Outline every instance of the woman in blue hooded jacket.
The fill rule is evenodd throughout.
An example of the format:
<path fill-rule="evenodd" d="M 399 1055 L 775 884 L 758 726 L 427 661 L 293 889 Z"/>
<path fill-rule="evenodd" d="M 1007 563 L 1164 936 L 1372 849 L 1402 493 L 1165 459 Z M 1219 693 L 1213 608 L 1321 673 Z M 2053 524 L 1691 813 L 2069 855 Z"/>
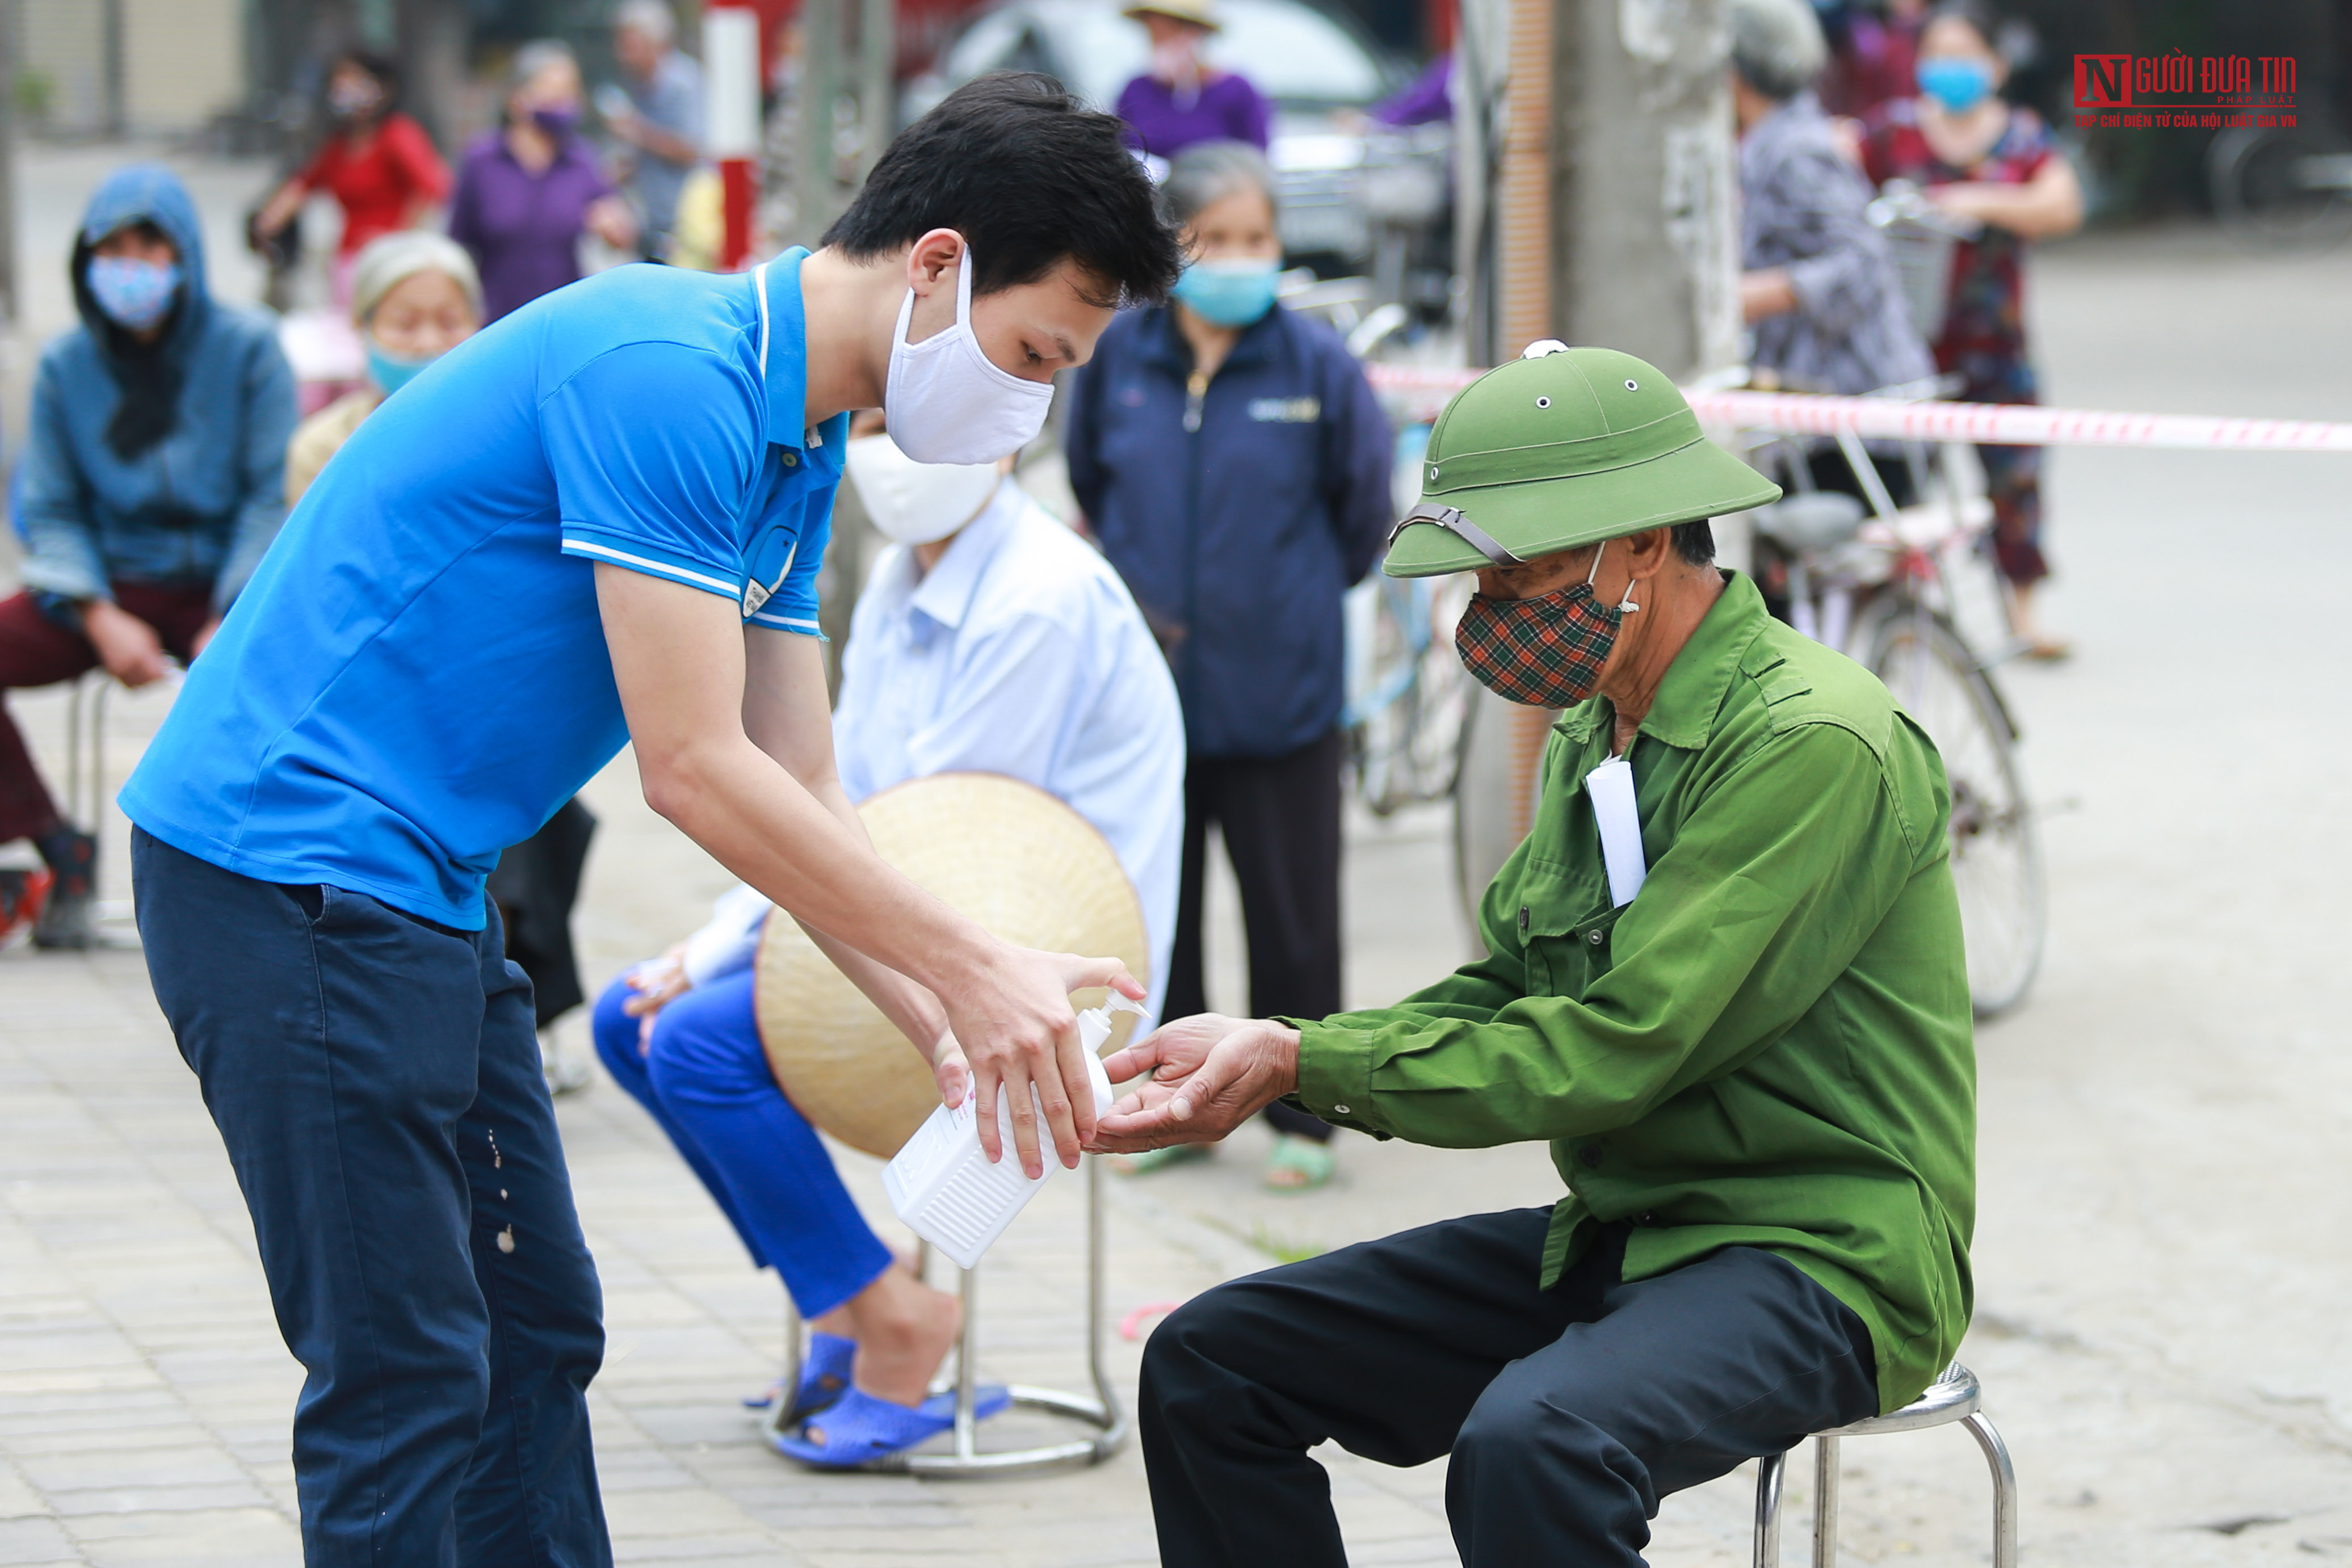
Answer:
<path fill-rule="evenodd" d="M 297 412 L 293 380 L 268 317 L 213 301 L 207 293 L 199 217 L 179 178 L 160 165 L 121 168 L 93 194 L 78 231 L 69 266 L 81 324 L 48 345 L 37 370 L 27 444 L 20 460 L 19 520 L 28 538 L 20 593 L 0 602 L 0 691 L 69 680 L 98 664 L 134 688 L 163 675 L 166 652 L 184 662 L 199 653 L 283 520 L 281 465 Z M 0 844 L 30 838 L 57 878 L 34 938 L 42 946 L 87 946 L 96 843 L 60 815 L 14 724 L 0 706 Z"/>
<path fill-rule="evenodd" d="M 1255 147 L 1229 141 L 1198 143 L 1174 159 L 1162 193 L 1193 255 L 1171 302 L 1118 317 L 1076 382 L 1066 435 L 1071 484 L 1094 533 L 1160 641 L 1176 678 L 1187 731 L 1186 818 L 1180 899 L 1164 1017 L 1204 1011 L 1201 936 L 1208 827 L 1218 825 L 1239 886 L 1247 936 L 1251 1015 L 1321 1017 L 1341 1006 L 1339 880 L 1345 592 L 1371 568 L 1391 521 L 1392 434 L 1360 368 L 1332 328 L 1274 303 L 1280 253 L 1272 170 Z M 1275 1187 L 1318 1187 L 1330 1177 L 1329 1127 L 1307 1113 L 1277 1105 L 1267 1113 L 1279 1135 L 1265 1177 Z M 1139 1170 L 1207 1152 L 1203 1144 L 1136 1156 L 1126 1165 Z"/>

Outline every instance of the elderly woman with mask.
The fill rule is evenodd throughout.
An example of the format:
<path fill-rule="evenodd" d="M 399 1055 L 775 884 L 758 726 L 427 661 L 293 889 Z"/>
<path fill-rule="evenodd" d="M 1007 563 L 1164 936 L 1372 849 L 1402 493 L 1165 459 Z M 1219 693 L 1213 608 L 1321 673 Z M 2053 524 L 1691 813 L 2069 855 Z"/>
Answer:
<path fill-rule="evenodd" d="M 1933 366 L 1910 317 L 1885 239 L 1864 215 L 1871 193 L 1811 89 L 1827 57 L 1821 27 L 1806 0 L 1731 0 L 1731 89 L 1738 129 L 1743 210 L 1741 308 L 1755 337 L 1749 362 L 1761 375 L 1790 390 L 1850 394 L 1926 378 Z M 1841 453 L 1826 446 L 1811 459 L 1815 483 L 1853 493 L 1858 485 Z M 1880 462 L 1882 475 L 1897 502 L 1907 501 L 1913 486 L 1906 464 Z"/>
<path fill-rule="evenodd" d="M 1340 772 L 1345 751 L 1342 597 L 1375 560 L 1392 518 L 1391 432 L 1360 368 L 1328 325 L 1286 311 L 1274 298 L 1280 256 L 1273 171 L 1256 150 L 1227 141 L 1193 147 L 1174 160 L 1162 193 L 1192 256 L 1168 305 L 1130 311 L 1115 319 L 1075 383 L 1066 438 L 1071 485 L 1106 554 L 1132 591 L 1174 670 L 1188 736 L 1182 876 L 1164 1013 L 1172 1019 L 1205 1011 L 1202 938 L 1208 829 L 1217 825 L 1239 883 L 1247 939 L 1252 1010 L 1316 1017 L 1340 1002 Z M 1278 1137 L 1265 1178 L 1276 1188 L 1319 1187 L 1333 1175 L 1329 1126 L 1303 1112 L 1279 1105 L 1267 1113 Z M 1200 1152 L 1199 1147 L 1137 1159 L 1140 1169 Z"/>
<path fill-rule="evenodd" d="M 2028 243 L 2069 234 L 2082 224 L 2084 204 L 2078 179 L 2039 116 L 2000 97 L 2009 67 L 1997 44 L 1995 16 L 1970 0 L 1938 5 L 1921 36 L 1916 74 L 1921 92 L 1884 104 L 1868 120 L 1863 145 L 1864 167 L 1875 182 L 1901 178 L 1918 184 L 1939 208 L 1985 225 L 1979 238 L 1961 244 L 1954 256 L 1948 309 L 1933 350 L 1939 368 L 1960 374 L 1962 401 L 2024 404 L 2038 401 L 2038 380 L 2028 356 L 2022 306 L 2024 247 Z M 2033 589 L 2050 573 L 2042 548 L 2041 448 L 2029 446 L 1979 446 L 1993 508 L 1993 553 L 2007 590 L 2011 628 L 2032 658 L 2063 658 L 2069 645 L 2042 631 L 2032 612 Z"/>
<path fill-rule="evenodd" d="M 511 68 L 503 125 L 469 146 L 462 161 L 449 214 L 448 233 L 471 254 L 478 268 L 488 319 L 494 321 L 530 301 L 580 277 L 579 245 L 583 234 L 593 234 L 616 249 L 629 250 L 638 238 L 635 218 L 598 166 L 595 155 L 578 134 L 582 102 L 581 75 L 572 49 L 559 41 L 541 39 L 518 50 Z"/>
<path fill-rule="evenodd" d="M 482 316 L 481 287 L 473 262 L 462 248 L 446 236 L 423 231 L 405 231 L 380 236 L 361 253 L 352 273 L 352 319 L 361 335 L 369 369 L 369 384 L 351 392 L 304 422 L 296 431 L 288 450 L 285 484 L 287 505 L 296 504 L 327 462 L 379 404 L 436 358 L 479 329 Z"/>

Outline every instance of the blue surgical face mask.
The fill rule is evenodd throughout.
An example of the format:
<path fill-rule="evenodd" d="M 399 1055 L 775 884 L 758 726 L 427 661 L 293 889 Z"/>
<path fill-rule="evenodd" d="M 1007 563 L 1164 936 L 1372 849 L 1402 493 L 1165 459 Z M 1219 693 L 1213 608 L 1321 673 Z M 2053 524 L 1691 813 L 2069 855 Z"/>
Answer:
<path fill-rule="evenodd" d="M 372 335 L 363 334 L 362 339 L 370 377 L 387 397 L 396 392 L 439 356 L 413 359 L 394 355 L 381 346 Z"/>
<path fill-rule="evenodd" d="M 86 275 L 89 290 L 101 310 L 120 326 L 134 331 L 154 327 L 171 311 L 183 276 L 177 264 L 158 263 L 131 257 L 95 256 L 89 262 Z"/>
<path fill-rule="evenodd" d="M 1965 57 L 1936 57 L 1917 61 L 1915 76 L 1921 89 L 1938 100 L 1948 112 L 1964 113 L 1984 100 L 1993 89 L 1993 70 L 1989 61 Z"/>
<path fill-rule="evenodd" d="M 1225 327 L 1244 327 L 1263 318 L 1275 304 L 1279 267 L 1277 259 L 1205 260 L 1187 265 L 1172 290 L 1173 296 L 1211 323 Z"/>

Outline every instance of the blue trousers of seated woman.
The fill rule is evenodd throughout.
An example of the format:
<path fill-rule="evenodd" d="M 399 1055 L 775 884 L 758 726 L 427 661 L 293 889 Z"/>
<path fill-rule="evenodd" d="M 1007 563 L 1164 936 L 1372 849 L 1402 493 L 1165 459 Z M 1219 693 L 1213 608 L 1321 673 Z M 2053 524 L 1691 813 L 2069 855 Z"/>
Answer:
<path fill-rule="evenodd" d="M 642 1051 L 640 1021 L 622 1009 L 632 992 L 625 977 L 605 989 L 593 1013 L 595 1048 L 611 1075 L 655 1117 L 731 1222 L 757 1265 L 775 1267 L 803 1319 L 836 1309 L 873 1282 L 894 1260 L 861 1216 L 814 1130 L 785 1096 L 773 1076 L 761 1041 L 753 1002 L 754 972 L 746 969 L 687 992 L 663 1008 Z"/>

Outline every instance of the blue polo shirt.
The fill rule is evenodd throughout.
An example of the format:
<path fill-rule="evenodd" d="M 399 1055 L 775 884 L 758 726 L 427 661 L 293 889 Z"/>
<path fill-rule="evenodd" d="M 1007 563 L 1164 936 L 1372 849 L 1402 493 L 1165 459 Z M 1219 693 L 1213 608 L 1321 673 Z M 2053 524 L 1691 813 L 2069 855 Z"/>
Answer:
<path fill-rule="evenodd" d="M 532 833 L 628 739 L 595 597 L 593 562 L 608 562 L 729 599 L 748 624 L 817 635 L 814 580 L 824 549 L 847 419 L 806 430 L 804 318 L 796 249 L 750 274 L 718 276 L 646 265 L 617 268 L 528 304 L 447 354 L 369 417 L 305 496 L 204 655 L 120 800 L 126 815 L 158 839 L 227 870 L 273 883 L 331 883 L 464 930 L 484 925 L 483 883 L 501 851 Z"/>

